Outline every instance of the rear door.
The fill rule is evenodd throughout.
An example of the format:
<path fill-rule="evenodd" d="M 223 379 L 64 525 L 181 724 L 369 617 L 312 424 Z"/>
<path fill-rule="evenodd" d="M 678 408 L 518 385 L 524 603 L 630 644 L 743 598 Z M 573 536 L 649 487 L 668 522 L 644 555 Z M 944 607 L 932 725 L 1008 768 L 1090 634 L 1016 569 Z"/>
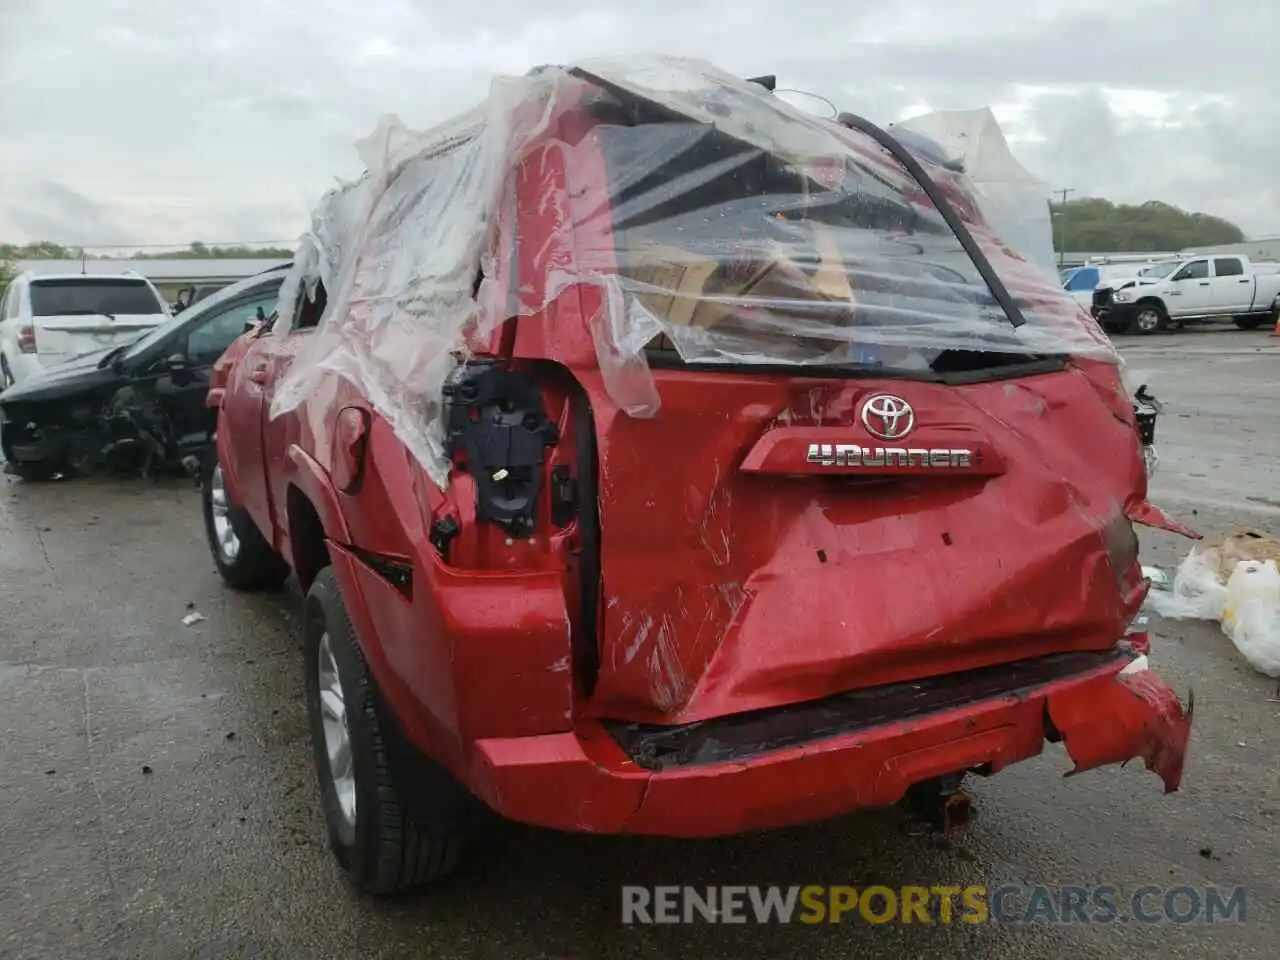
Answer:
<path fill-rule="evenodd" d="M 273 327 L 252 338 L 243 355 L 230 371 L 216 429 L 220 436 L 218 446 L 225 466 L 231 473 L 241 505 L 250 515 L 260 530 L 269 536 L 274 528 L 269 501 L 263 440 L 267 403 L 265 388 L 275 353 L 282 348 L 284 335 Z"/>
<path fill-rule="evenodd" d="M 60 278 L 35 278 L 30 282 L 29 293 L 37 354 L 47 361 L 62 359 L 128 342 L 168 319 L 168 314 L 153 287 L 145 279 L 133 277 L 81 276 Z"/>
<path fill-rule="evenodd" d="M 1236 257 L 1215 257 L 1213 261 L 1213 271 L 1212 284 L 1214 312 L 1230 314 L 1248 311 L 1252 302 L 1254 287 L 1252 273 L 1246 269 L 1243 259 Z"/>
<path fill-rule="evenodd" d="M 301 435 L 300 421 L 301 409 L 293 410 L 275 419 L 269 418 L 270 406 L 279 384 L 318 325 L 327 303 L 327 296 L 323 283 L 316 281 L 314 293 L 308 294 L 305 283 L 290 317 L 281 318 L 285 325 L 277 327 L 275 348 L 265 360 L 263 393 L 264 397 L 263 422 L 265 465 L 268 496 L 275 516 L 282 516 L 286 507 L 286 458 L 291 445 L 299 440 Z"/>

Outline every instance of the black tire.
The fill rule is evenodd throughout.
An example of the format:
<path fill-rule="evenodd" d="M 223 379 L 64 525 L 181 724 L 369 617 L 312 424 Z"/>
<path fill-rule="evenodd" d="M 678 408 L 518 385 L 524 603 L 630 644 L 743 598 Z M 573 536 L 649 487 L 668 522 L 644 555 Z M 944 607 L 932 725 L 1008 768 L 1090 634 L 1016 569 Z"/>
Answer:
<path fill-rule="evenodd" d="M 25 462 L 5 461 L 4 470 L 25 482 L 44 482 L 52 480 L 65 472 L 55 464 L 44 461 Z"/>
<path fill-rule="evenodd" d="M 320 570 L 306 597 L 304 636 L 307 708 L 316 770 L 331 849 L 351 884 L 362 893 L 385 896 L 443 878 L 457 870 L 472 832 L 473 816 L 477 805 L 447 772 L 424 759 L 413 772 L 424 795 L 445 798 L 429 811 L 410 806 L 402 796 L 401 760 L 379 720 L 376 692 L 331 567 Z M 351 775 L 354 782 L 354 809 L 349 816 L 343 812 L 330 763 L 320 692 L 322 655 L 341 691 Z"/>
<path fill-rule="evenodd" d="M 25 482 L 41 482 L 48 481 L 70 472 L 66 464 L 49 460 L 29 461 L 20 461 L 12 458 L 12 435 L 7 432 L 4 425 L 0 425 L 0 473 L 6 473 L 17 477 Z M 0 363 L 4 358 L 0 357 Z"/>
<path fill-rule="evenodd" d="M 226 519 L 238 541 L 238 549 L 230 555 L 221 545 L 215 524 L 214 489 L 216 471 L 220 471 L 216 451 L 212 450 L 205 460 L 201 474 L 201 499 L 207 539 L 215 566 L 225 583 L 233 589 L 244 591 L 271 590 L 280 588 L 291 574 L 289 566 L 260 532 L 250 516 L 236 504 L 226 501 Z"/>
<path fill-rule="evenodd" d="M 1233 319 L 1235 324 L 1240 330 L 1251 331 L 1256 330 L 1268 323 L 1268 318 L 1264 317 L 1237 317 Z"/>
<path fill-rule="evenodd" d="M 1137 305 L 1128 326 L 1130 332 L 1145 335 L 1167 332 L 1170 326 L 1168 314 L 1158 303 L 1144 302 Z"/>

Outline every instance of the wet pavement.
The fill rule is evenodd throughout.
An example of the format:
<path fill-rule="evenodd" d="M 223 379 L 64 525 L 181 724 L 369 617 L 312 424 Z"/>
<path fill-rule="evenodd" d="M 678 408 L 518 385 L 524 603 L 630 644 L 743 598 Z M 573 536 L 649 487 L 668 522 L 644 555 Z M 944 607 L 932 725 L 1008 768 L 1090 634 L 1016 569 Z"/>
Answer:
<path fill-rule="evenodd" d="M 762 836 L 694 843 L 579 837 L 516 829 L 499 850 L 447 887 L 384 903 L 364 902 L 346 889 L 325 848 L 306 734 L 295 594 L 245 597 L 222 590 L 204 544 L 196 492 L 188 483 L 92 480 L 30 485 L 0 477 L 0 958 L 21 958 L 699 958 L 988 957 L 1275 957 L 1280 907 L 1275 855 L 1280 848 L 1280 697 L 1276 683 L 1252 672 L 1212 624 L 1155 622 L 1154 663 L 1166 678 L 1197 697 L 1191 752 L 1182 791 L 1165 797 L 1157 779 L 1134 764 L 1062 779 L 1069 765 L 1060 746 L 973 787 L 980 813 L 965 833 L 949 841 L 909 831 L 891 811 Z M 945 885 L 1247 887 L 1245 921 L 1213 924 L 871 924 L 855 916 L 838 925 L 621 927 L 621 884 L 753 884 Z M 1172 514 L 1214 536 L 1245 523 L 1280 531 L 1280 339 L 1232 330 L 1121 342 L 1165 404 L 1153 498 Z M 1144 537 L 1144 560 L 1174 564 L 1187 543 L 1160 533 Z M 206 619 L 188 627 L 181 620 L 194 609 Z"/>

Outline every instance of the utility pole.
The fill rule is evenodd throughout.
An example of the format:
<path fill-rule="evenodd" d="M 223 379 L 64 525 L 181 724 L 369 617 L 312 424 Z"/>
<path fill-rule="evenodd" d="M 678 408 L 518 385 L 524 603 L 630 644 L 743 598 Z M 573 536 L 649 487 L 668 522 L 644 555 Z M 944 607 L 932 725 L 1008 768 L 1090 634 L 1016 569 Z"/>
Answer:
<path fill-rule="evenodd" d="M 1061 195 L 1060 210 L 1052 219 L 1060 221 L 1063 213 L 1062 208 L 1064 208 L 1069 194 L 1076 192 L 1074 188 L 1063 188 L 1053 192 Z M 1063 265 L 1065 256 L 1065 228 L 1058 231 L 1059 263 L 1060 269 Z"/>

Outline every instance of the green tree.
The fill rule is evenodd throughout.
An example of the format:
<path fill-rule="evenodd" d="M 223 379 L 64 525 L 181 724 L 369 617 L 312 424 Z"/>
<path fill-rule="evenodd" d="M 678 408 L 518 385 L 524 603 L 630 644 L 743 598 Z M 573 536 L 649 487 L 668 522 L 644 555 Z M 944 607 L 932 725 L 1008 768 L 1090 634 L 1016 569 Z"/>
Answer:
<path fill-rule="evenodd" d="M 78 256 L 78 252 L 54 243 L 43 241 L 19 245 L 0 243 L 0 260 L 13 262 L 31 259 L 71 259 Z"/>
<path fill-rule="evenodd" d="M 1161 201 L 1149 201 L 1136 205 L 1116 204 L 1101 198 L 1086 198 L 1053 205 L 1055 248 L 1059 250 L 1101 252 L 1134 251 L 1175 251 L 1193 247 L 1239 242 L 1245 238 L 1240 228 L 1227 220 L 1206 214 L 1186 211 Z"/>
<path fill-rule="evenodd" d="M 187 248 L 164 251 L 146 251 L 133 254 L 131 259 L 194 259 L 217 258 L 262 259 L 291 259 L 295 249 L 286 247 L 212 246 L 197 241 L 190 244 Z M 25 260 L 80 259 L 82 252 L 80 248 L 68 247 L 45 241 L 24 244 L 0 243 L 0 261 L 15 262 Z M 97 254 L 88 254 L 88 259 L 100 259 L 111 255 Z"/>
<path fill-rule="evenodd" d="M 147 251 L 133 255 L 133 259 L 194 259 L 217 258 L 261 259 L 291 259 L 295 251 L 291 248 L 275 247 L 217 246 L 212 247 L 199 242 L 194 242 L 186 250 L 156 251 Z"/>

